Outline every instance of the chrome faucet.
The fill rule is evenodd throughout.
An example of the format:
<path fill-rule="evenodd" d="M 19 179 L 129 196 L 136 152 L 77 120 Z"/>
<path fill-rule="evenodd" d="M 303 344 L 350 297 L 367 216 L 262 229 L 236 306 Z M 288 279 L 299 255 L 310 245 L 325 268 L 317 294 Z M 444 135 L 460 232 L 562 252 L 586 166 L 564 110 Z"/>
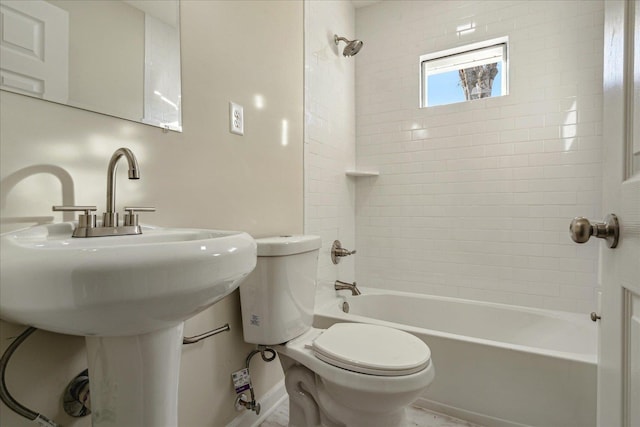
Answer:
<path fill-rule="evenodd" d="M 118 215 L 115 211 L 116 181 L 116 173 L 118 162 L 122 157 L 125 157 L 128 163 L 128 179 L 140 179 L 139 168 L 136 157 L 130 149 L 126 148 L 120 148 L 115 151 L 110 160 L 108 165 L 107 174 L 106 212 L 103 215 L 103 227 L 114 227 L 118 225 Z"/>
<path fill-rule="evenodd" d="M 136 157 L 130 149 L 126 148 L 119 148 L 112 156 L 109 162 L 107 172 L 107 184 L 106 211 L 103 215 L 103 220 L 101 225 L 97 227 L 96 215 L 91 212 L 96 211 L 96 206 L 53 206 L 53 211 L 80 211 L 84 213 L 79 216 L 78 225 L 73 233 L 72 237 L 96 237 L 137 234 L 141 234 L 142 230 L 138 223 L 138 215 L 135 213 L 143 211 L 150 212 L 156 211 L 154 207 L 125 207 L 124 225 L 120 225 L 118 215 L 115 211 L 115 196 L 116 192 L 115 177 L 118 162 L 120 158 L 125 157 L 129 165 L 128 174 L 129 179 L 140 179 L 139 168 Z"/>
<path fill-rule="evenodd" d="M 352 283 L 345 282 L 338 280 L 336 280 L 334 286 L 335 291 L 342 290 L 349 290 L 352 292 L 352 296 L 362 295 L 361 294 L 360 290 L 358 289 L 355 281 Z"/>

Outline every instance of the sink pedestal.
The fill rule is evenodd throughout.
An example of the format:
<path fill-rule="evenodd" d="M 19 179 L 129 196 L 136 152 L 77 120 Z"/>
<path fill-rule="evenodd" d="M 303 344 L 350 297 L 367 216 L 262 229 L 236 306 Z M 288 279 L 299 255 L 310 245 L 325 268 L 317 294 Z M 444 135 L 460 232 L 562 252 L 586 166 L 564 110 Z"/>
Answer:
<path fill-rule="evenodd" d="M 86 337 L 87 353 L 90 382 L 92 421 L 92 427 L 178 427 L 178 387 L 183 335 L 183 322 L 177 326 L 140 335 L 121 337 Z"/>

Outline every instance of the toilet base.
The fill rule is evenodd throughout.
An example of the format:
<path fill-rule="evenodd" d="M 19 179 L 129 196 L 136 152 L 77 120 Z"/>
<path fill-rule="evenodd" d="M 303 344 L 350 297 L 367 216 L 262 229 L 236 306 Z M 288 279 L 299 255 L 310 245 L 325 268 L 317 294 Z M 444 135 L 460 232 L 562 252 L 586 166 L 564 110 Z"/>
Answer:
<path fill-rule="evenodd" d="M 289 398 L 289 427 L 378 427 L 401 426 L 405 424 L 406 412 L 404 405 L 395 410 L 382 412 L 376 410 L 375 405 L 367 410 L 362 408 L 368 402 L 360 402 L 360 408 L 355 409 L 346 405 L 333 397 L 335 394 L 330 391 L 331 384 L 326 384 L 313 371 L 285 356 L 281 355 L 280 359 L 285 371 L 285 385 Z"/>

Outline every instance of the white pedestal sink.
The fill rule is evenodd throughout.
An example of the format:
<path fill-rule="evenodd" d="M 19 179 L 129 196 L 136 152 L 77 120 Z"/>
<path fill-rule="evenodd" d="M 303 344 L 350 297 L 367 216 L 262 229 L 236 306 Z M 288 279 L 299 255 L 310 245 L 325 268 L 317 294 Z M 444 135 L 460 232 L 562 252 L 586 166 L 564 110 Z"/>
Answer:
<path fill-rule="evenodd" d="M 50 331 L 86 336 L 92 406 L 92 422 L 94 427 L 136 427 L 177 426 L 177 397 L 183 321 L 215 303 L 233 291 L 256 265 L 256 243 L 247 233 L 229 231 L 144 227 L 142 235 L 92 238 L 71 238 L 74 223 L 60 223 L 40 226 L 3 234 L 1 238 L 0 318 Z"/>

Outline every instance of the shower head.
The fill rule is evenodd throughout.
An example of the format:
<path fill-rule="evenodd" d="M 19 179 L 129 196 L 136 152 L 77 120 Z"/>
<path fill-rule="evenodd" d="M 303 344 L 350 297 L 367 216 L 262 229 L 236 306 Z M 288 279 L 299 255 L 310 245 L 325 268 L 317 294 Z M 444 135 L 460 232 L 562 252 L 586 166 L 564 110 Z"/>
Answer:
<path fill-rule="evenodd" d="M 363 41 L 355 39 L 351 41 L 343 37 L 339 37 L 338 35 L 334 35 L 334 41 L 337 46 L 340 41 L 345 41 L 346 45 L 343 51 L 343 56 L 348 57 L 354 56 L 359 52 L 363 45 Z"/>

